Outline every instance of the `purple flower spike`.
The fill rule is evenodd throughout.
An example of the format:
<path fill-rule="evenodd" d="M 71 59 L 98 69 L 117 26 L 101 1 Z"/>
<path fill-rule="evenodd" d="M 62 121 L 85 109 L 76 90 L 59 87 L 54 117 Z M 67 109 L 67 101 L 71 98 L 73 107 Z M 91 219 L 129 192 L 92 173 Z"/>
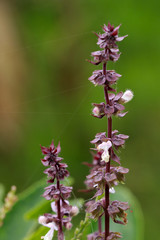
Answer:
<path fill-rule="evenodd" d="M 104 239 L 105 240 L 115 240 L 121 238 L 121 234 L 117 232 L 110 232 L 109 226 L 110 216 L 115 223 L 126 224 L 127 220 L 125 211 L 129 208 L 128 203 L 125 203 L 117 201 L 110 203 L 109 196 L 110 193 L 114 194 L 116 190 L 116 186 L 121 183 L 125 184 L 125 176 L 129 171 L 129 169 L 122 167 L 121 164 L 120 158 L 117 153 L 120 148 L 124 147 L 125 143 L 129 136 L 120 133 L 116 130 L 112 131 L 112 119 L 114 116 L 123 117 L 127 114 L 124 104 L 133 99 L 133 92 L 127 89 L 124 93 L 121 91 L 117 93 L 117 89 L 112 85 L 115 85 L 121 76 L 113 70 L 108 70 L 107 68 L 109 60 L 114 62 L 118 60 L 120 56 L 120 52 L 117 43 L 123 40 L 127 35 L 123 36 L 119 36 L 119 30 L 121 25 L 115 27 L 109 23 L 102 27 L 103 33 L 95 34 L 98 38 L 97 44 L 101 49 L 90 53 L 94 60 L 89 62 L 95 65 L 100 65 L 102 62 L 103 68 L 100 70 L 95 70 L 89 78 L 89 81 L 93 83 L 96 87 L 98 85 L 104 87 L 104 94 L 105 102 L 97 103 L 93 103 L 92 117 L 93 116 L 100 119 L 106 117 L 107 119 L 107 133 L 103 132 L 96 134 L 95 138 L 91 142 L 94 146 L 93 150 L 96 151 L 92 164 L 84 163 L 90 167 L 90 172 L 86 179 L 85 183 L 89 191 L 95 191 L 92 201 L 88 202 L 86 211 L 90 214 L 91 218 L 98 219 L 98 232 L 93 233 L 88 235 L 88 240 Z M 105 220 L 105 227 L 104 225 L 105 232 L 102 231 L 102 223 L 101 219 L 104 214 Z M 110 164 L 113 162 L 117 164 L 115 166 Z M 97 156 L 97 161 L 95 161 L 95 156 Z"/>
<path fill-rule="evenodd" d="M 66 168 L 68 167 L 67 164 L 61 162 L 62 158 L 57 155 L 61 152 L 60 142 L 56 148 L 53 141 L 49 147 L 43 147 L 41 146 L 42 153 L 44 157 L 45 158 L 41 159 L 43 165 L 49 167 L 44 172 L 48 177 L 49 178 L 47 182 L 50 183 L 54 183 L 56 179 L 56 184 L 53 184 L 46 187 L 43 196 L 47 200 L 53 200 L 55 201 L 51 203 L 51 207 L 55 214 L 46 213 L 44 216 L 40 216 L 39 219 L 39 223 L 45 226 L 50 228 L 49 232 L 43 237 L 41 238 L 47 239 L 51 239 L 53 238 L 54 230 L 58 231 L 58 240 L 64 240 L 64 236 L 62 227 L 64 226 L 66 229 L 70 229 L 72 226 L 71 221 L 72 217 L 79 213 L 77 207 L 72 207 L 66 199 L 68 199 L 69 198 L 72 191 L 72 187 L 65 186 L 62 184 L 60 184 L 60 181 L 69 176 L 69 172 Z"/>

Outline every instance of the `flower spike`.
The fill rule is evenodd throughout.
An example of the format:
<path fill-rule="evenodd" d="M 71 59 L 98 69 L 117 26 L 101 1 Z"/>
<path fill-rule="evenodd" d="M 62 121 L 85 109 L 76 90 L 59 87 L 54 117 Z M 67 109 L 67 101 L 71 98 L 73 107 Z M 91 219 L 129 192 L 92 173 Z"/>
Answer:
<path fill-rule="evenodd" d="M 88 235 L 88 240 L 94 240 L 98 239 L 109 240 L 115 240 L 121 238 L 121 234 L 117 232 L 110 232 L 109 226 L 110 216 L 115 223 L 123 224 L 127 223 L 126 213 L 125 212 L 129 207 L 128 203 L 117 201 L 110 202 L 109 195 L 111 193 L 115 193 L 115 189 L 118 184 L 125 182 L 125 176 L 129 171 L 128 169 L 121 166 L 120 157 L 117 154 L 118 150 L 125 145 L 125 142 L 129 136 L 119 133 L 118 130 L 112 130 L 112 120 L 113 116 L 123 117 L 127 114 L 124 104 L 132 100 L 133 94 L 131 90 L 127 90 L 123 93 L 122 91 L 118 92 L 114 86 L 121 76 L 113 70 L 108 70 L 107 65 L 110 60 L 114 62 L 118 60 L 120 56 L 120 52 L 117 43 L 123 40 L 127 35 L 123 36 L 119 36 L 119 30 L 121 25 L 115 27 L 109 23 L 102 27 L 103 33 L 95 34 L 98 38 L 97 45 L 102 49 L 91 53 L 94 61 L 88 61 L 95 65 L 103 64 L 103 69 L 95 70 L 88 80 L 96 86 L 100 86 L 104 88 L 104 92 L 105 102 L 97 103 L 93 103 L 92 117 L 93 116 L 100 119 L 106 116 L 108 124 L 107 134 L 103 132 L 96 134 L 95 138 L 90 142 L 96 146 L 92 149 L 97 152 L 93 155 L 93 163 L 87 165 L 90 166 L 90 172 L 86 179 L 85 183 L 88 190 L 96 191 L 91 201 L 86 204 L 86 210 L 90 215 L 90 217 L 98 220 L 98 232 L 93 233 Z M 105 220 L 104 233 L 102 230 L 102 224 L 101 219 L 104 215 Z M 118 163 L 120 166 L 114 165 L 114 162 Z"/>

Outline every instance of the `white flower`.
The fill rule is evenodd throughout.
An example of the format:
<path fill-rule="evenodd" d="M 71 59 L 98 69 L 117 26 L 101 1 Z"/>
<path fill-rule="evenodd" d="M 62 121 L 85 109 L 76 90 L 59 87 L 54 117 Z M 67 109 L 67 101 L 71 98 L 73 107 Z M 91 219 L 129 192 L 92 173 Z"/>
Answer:
<path fill-rule="evenodd" d="M 97 117 L 100 115 L 100 111 L 98 107 L 94 107 L 92 111 L 95 117 L 96 115 Z"/>
<path fill-rule="evenodd" d="M 122 102 L 126 103 L 132 100 L 133 96 L 133 92 L 130 90 L 126 90 L 122 96 L 121 98 Z"/>
<path fill-rule="evenodd" d="M 41 239 L 48 240 L 52 240 L 54 234 L 54 230 L 56 230 L 57 232 L 58 229 L 55 223 L 53 222 L 47 223 L 47 218 L 44 216 L 40 216 L 38 220 L 38 222 L 44 226 L 49 227 L 47 228 L 51 228 L 50 229 L 46 235 L 41 237 Z"/>
<path fill-rule="evenodd" d="M 53 202 L 51 203 L 51 207 L 53 211 L 53 212 L 57 213 L 57 207 L 55 203 L 57 202 Z M 60 205 L 62 210 L 63 209 L 62 202 L 62 200 L 60 200 Z M 69 201 L 65 200 L 64 202 L 69 205 Z"/>
<path fill-rule="evenodd" d="M 102 157 L 102 161 L 109 162 L 109 156 L 110 158 L 109 153 L 108 149 L 109 151 L 109 149 L 112 145 L 111 141 L 106 141 L 108 142 L 102 142 L 102 144 L 98 145 L 97 149 L 99 150 L 103 150 Z"/>
<path fill-rule="evenodd" d="M 56 213 L 57 213 L 57 207 L 54 201 L 53 203 L 52 201 L 51 205 L 52 211 Z"/>
<path fill-rule="evenodd" d="M 112 186 L 109 190 L 110 193 L 114 194 L 115 192 L 115 190 Z"/>

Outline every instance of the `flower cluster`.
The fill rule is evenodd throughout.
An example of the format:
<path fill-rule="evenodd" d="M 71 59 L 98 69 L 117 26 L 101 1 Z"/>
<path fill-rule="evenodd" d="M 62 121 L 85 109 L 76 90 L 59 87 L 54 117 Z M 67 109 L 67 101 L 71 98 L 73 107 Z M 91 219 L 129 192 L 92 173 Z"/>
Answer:
<path fill-rule="evenodd" d="M 127 214 L 124 212 L 129 209 L 128 203 L 124 202 L 116 201 L 114 201 L 109 205 L 108 210 L 109 214 L 115 223 L 124 224 L 128 223 L 127 222 Z M 123 221 L 118 220 L 118 219 L 122 219 Z"/>
<path fill-rule="evenodd" d="M 126 109 L 125 108 L 121 103 L 126 103 L 130 101 L 133 97 L 133 93 L 129 90 L 125 91 L 127 92 L 120 92 L 116 95 L 112 93 L 108 94 L 109 99 L 109 103 L 105 103 L 103 102 L 98 104 L 94 103 L 93 104 L 94 107 L 92 112 L 94 117 L 101 118 L 105 116 L 110 117 L 113 115 L 120 117 L 121 117 L 125 116 L 127 112 L 122 112 Z"/>
<path fill-rule="evenodd" d="M 99 65 L 101 63 L 105 63 L 109 61 L 114 61 L 114 62 L 118 60 L 120 56 L 119 50 L 117 45 L 116 42 L 119 42 L 123 40 L 128 35 L 120 37 L 119 38 L 118 33 L 120 26 L 119 24 L 119 26 L 115 28 L 109 23 L 108 26 L 104 25 L 103 28 L 104 33 L 102 34 L 96 34 L 98 38 L 97 45 L 99 45 L 100 48 L 104 49 L 104 50 L 92 52 L 92 54 L 91 54 L 94 59 L 93 63 L 91 60 L 90 62 L 95 65 Z"/>
<path fill-rule="evenodd" d="M 70 196 L 73 187 L 69 187 L 62 184 L 60 184 L 60 181 L 69 176 L 69 173 L 67 169 L 67 164 L 61 162 L 62 158 L 58 156 L 61 150 L 60 144 L 58 144 L 57 148 L 55 147 L 53 141 L 50 146 L 51 147 L 43 147 L 41 146 L 42 153 L 44 157 L 41 161 L 44 166 L 49 167 L 43 172 L 48 175 L 48 183 L 52 183 L 57 182 L 54 184 L 52 184 L 46 187 L 43 196 L 45 198 L 48 200 L 55 200 L 55 201 L 51 203 L 51 205 L 52 211 L 56 214 L 53 214 L 47 213 L 42 216 L 39 217 L 39 223 L 51 229 L 49 231 L 44 237 L 41 237 L 46 240 L 50 240 L 53 238 L 54 230 L 58 231 L 58 238 L 59 240 L 63 240 L 64 238 L 63 232 L 62 229 L 63 225 L 66 229 L 70 229 L 72 227 L 71 220 L 72 217 L 78 214 L 78 208 L 75 206 L 71 206 L 67 200 Z"/>
<path fill-rule="evenodd" d="M 88 240 L 102 239 L 107 240 L 112 240 L 121 238 L 121 234 L 116 232 L 111 232 L 109 229 L 109 218 L 110 216 L 115 223 L 123 224 L 127 223 L 126 215 L 125 211 L 128 210 L 129 206 L 127 202 L 114 201 L 112 202 L 109 201 L 109 193 L 115 193 L 115 187 L 120 183 L 125 183 L 125 176 L 129 171 L 129 169 L 122 167 L 121 164 L 120 158 L 117 154 L 118 150 L 125 145 L 125 141 L 129 136 L 119 133 L 118 130 L 112 130 L 112 116 L 123 117 L 127 114 L 124 104 L 132 100 L 133 94 L 131 90 L 127 90 L 124 92 L 117 92 L 113 85 L 116 84 L 121 75 L 112 70 L 108 70 L 106 69 L 108 61 L 118 61 L 120 54 L 117 43 L 123 40 L 126 36 L 119 37 L 118 34 L 120 25 L 115 28 L 110 23 L 106 26 L 105 24 L 102 28 L 104 32 L 95 35 L 98 37 L 97 45 L 103 50 L 92 52 L 93 61 L 88 61 L 95 65 L 103 64 L 103 70 L 95 70 L 89 79 L 96 87 L 98 85 L 104 87 L 105 98 L 105 102 L 97 103 L 93 103 L 92 117 L 93 116 L 100 119 L 107 116 L 108 124 L 108 133 L 104 132 L 98 133 L 91 142 L 96 147 L 92 148 L 97 152 L 93 156 L 93 163 L 89 165 L 91 167 L 90 172 L 86 179 L 85 183 L 88 189 L 96 191 L 91 201 L 86 204 L 86 211 L 90 214 L 91 218 L 97 219 L 100 224 L 103 214 L 105 217 L 105 232 L 103 232 L 100 226 L 98 232 L 88 235 Z M 115 161 L 119 166 L 113 164 Z"/>
<path fill-rule="evenodd" d="M 103 70 L 96 70 L 92 73 L 94 74 L 88 79 L 96 86 L 97 85 L 104 85 L 108 84 L 110 86 L 116 83 L 117 81 L 121 76 L 121 75 L 117 73 L 113 70 L 108 70 L 106 73 L 106 75 L 103 74 Z"/>

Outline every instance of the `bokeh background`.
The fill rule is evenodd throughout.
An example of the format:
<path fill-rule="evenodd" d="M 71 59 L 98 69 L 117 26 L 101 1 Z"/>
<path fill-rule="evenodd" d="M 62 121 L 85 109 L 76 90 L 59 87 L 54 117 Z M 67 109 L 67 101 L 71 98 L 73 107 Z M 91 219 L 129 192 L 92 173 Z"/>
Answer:
<path fill-rule="evenodd" d="M 0 163 L 0 180 L 8 191 L 11 185 L 16 184 L 19 193 L 44 176 L 43 167 L 40 161 L 41 155 L 40 144 L 48 146 L 53 138 L 56 144 L 61 140 L 62 154 L 69 166 L 70 173 L 75 179 L 74 191 L 76 196 L 80 196 L 76 189 L 84 187 L 83 182 L 88 171 L 87 167 L 82 165 L 82 161 L 92 161 L 89 149 L 91 146 L 90 142 L 97 132 L 105 131 L 107 126 L 106 119 L 95 119 L 90 115 L 92 107 L 90 103 L 103 101 L 103 88 L 95 88 L 87 79 L 95 68 L 85 61 L 90 55 L 91 51 L 99 50 L 96 44 L 97 38 L 91 33 L 101 31 L 100 26 L 109 21 L 116 26 L 122 23 L 120 35 L 128 34 L 128 38 L 119 44 L 122 54 L 118 62 L 109 64 L 109 69 L 114 69 L 123 76 L 119 81 L 117 86 L 118 90 L 133 89 L 135 96 L 134 100 L 126 106 L 130 113 L 122 119 L 114 119 L 114 129 L 131 136 L 121 154 L 122 164 L 131 169 L 127 177 L 127 185 L 138 198 L 143 210 L 145 222 L 145 240 L 157 239 L 159 232 L 159 203 L 160 191 L 159 184 L 160 178 L 159 149 L 160 113 L 159 108 L 160 92 L 159 68 L 160 62 L 159 58 L 160 52 L 160 16 L 159 12 L 160 2 L 156 0 L 149 1 L 127 0 L 120 1 L 100 0 L 0 0 Z"/>

